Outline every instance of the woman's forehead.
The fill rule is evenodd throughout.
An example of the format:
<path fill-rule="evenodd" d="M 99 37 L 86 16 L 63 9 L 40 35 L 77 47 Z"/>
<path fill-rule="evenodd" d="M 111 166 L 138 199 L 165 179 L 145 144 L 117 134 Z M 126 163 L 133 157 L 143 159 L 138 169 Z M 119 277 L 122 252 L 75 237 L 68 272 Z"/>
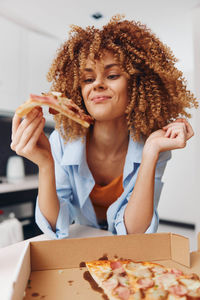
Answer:
<path fill-rule="evenodd" d="M 93 59 L 89 57 L 86 60 L 85 69 L 92 69 L 96 68 L 97 65 L 102 67 L 103 68 L 107 67 L 105 66 L 118 65 L 118 63 L 116 59 L 112 53 L 110 52 L 106 52 L 100 57 L 102 58 L 97 59 Z"/>

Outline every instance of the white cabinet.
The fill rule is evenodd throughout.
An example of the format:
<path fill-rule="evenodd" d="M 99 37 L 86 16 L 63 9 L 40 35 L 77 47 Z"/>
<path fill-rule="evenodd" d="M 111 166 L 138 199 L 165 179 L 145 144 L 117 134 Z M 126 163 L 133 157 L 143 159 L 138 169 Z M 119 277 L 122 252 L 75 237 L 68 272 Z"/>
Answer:
<path fill-rule="evenodd" d="M 51 62 L 59 45 L 58 40 L 37 34 L 0 17 L 0 85 L 0 110 L 14 111 L 18 105 L 19 105 L 27 99 L 30 93 L 38 93 L 49 90 L 50 84 L 46 81 L 46 76 Z"/>
<path fill-rule="evenodd" d="M 18 98 L 20 94 L 20 84 L 19 86 L 21 73 L 20 58 L 21 52 L 20 46 L 21 30 L 10 22 L 0 17 L 0 110 L 10 110 L 14 108 Z"/>

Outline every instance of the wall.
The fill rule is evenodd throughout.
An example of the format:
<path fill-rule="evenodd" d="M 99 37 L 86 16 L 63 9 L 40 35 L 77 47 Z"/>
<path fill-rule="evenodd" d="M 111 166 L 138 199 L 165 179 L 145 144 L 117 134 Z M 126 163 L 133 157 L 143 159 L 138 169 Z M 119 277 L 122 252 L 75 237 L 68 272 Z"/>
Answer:
<path fill-rule="evenodd" d="M 186 149 L 173 151 L 173 158 L 169 163 L 163 178 L 165 185 L 162 192 L 159 210 L 160 217 L 168 220 L 196 224 L 196 230 L 200 232 L 200 204 L 199 199 L 200 191 L 199 187 L 200 169 L 200 160 L 199 156 L 200 142 L 200 109 L 192 109 L 192 118 L 190 121 L 193 127 L 195 134 L 193 138 L 187 143 Z M 191 18 L 192 30 L 191 35 L 193 47 L 193 71 L 190 75 L 189 86 L 199 100 L 200 98 L 200 91 L 199 87 L 200 77 L 200 8 L 197 8 L 192 11 Z"/>
<path fill-rule="evenodd" d="M 5 19 L 0 17 L 0 33 L 1 37 L 0 58 L 0 94 L 1 98 L 0 103 L 0 110 L 13 112 L 20 104 L 27 100 L 30 92 L 35 93 L 45 92 L 49 90 L 49 84 L 46 79 L 46 74 L 54 53 L 58 45 L 49 39 L 28 31 Z"/>
<path fill-rule="evenodd" d="M 194 203 L 196 211 L 195 217 L 195 221 L 197 225 L 197 231 L 200 231 L 200 150 L 200 106 L 199 108 L 195 114 L 195 127 L 196 131 L 195 146 L 195 166 L 194 170 L 195 178 L 195 203 Z M 200 98 L 200 5 L 194 12 L 193 16 L 194 22 L 194 36 L 193 34 L 194 42 L 194 80 L 195 92 L 199 100 Z"/>

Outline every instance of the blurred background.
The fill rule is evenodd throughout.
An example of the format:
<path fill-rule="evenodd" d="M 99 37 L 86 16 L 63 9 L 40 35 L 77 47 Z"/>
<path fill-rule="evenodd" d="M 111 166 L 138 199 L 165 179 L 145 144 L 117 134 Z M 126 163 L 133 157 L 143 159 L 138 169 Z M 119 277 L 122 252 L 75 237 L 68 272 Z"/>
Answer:
<path fill-rule="evenodd" d="M 10 150 L 11 118 L 18 105 L 27 100 L 30 93 L 39 93 L 48 91 L 49 87 L 46 77 L 48 69 L 57 49 L 68 36 L 71 23 L 85 27 L 89 25 L 100 27 L 109 21 L 114 14 L 124 14 L 127 19 L 139 21 L 145 24 L 166 44 L 171 48 L 178 60 L 177 67 L 182 70 L 187 81 L 188 88 L 199 98 L 200 74 L 200 0 L 116 0 L 103 0 L 99 1 L 89 0 L 82 1 L 78 0 L 73 1 L 63 0 L 0 0 L 0 176 L 1 180 L 0 189 L 0 205 L 2 219 L 8 218 L 10 212 L 14 212 L 16 217 L 22 223 L 24 239 L 40 233 L 34 222 L 34 208 L 37 191 L 37 168 L 27 160 L 23 159 L 25 177 L 8 180 L 7 175 L 8 159 L 16 154 Z M 160 198 L 159 212 L 161 223 L 196 231 L 200 231 L 200 161 L 199 157 L 200 151 L 200 115 L 199 110 L 193 110 L 191 122 L 196 135 L 188 142 L 187 148 L 173 152 L 172 160 L 168 164 L 163 180 L 165 184 Z M 48 136 L 54 128 L 53 120 L 46 114 L 47 119 L 45 131 Z"/>

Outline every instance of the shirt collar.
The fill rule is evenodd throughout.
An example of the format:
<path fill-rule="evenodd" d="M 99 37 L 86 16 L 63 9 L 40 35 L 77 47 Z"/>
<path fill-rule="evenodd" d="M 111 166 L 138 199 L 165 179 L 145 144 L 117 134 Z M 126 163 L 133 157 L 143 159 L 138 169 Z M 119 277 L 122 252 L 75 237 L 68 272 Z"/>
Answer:
<path fill-rule="evenodd" d="M 142 141 L 138 142 L 133 140 L 133 137 L 131 136 L 129 136 L 129 142 L 127 154 L 127 159 L 128 157 L 130 161 L 137 163 L 141 163 L 142 157 L 143 148 L 144 146 L 144 142 Z"/>
<path fill-rule="evenodd" d="M 83 139 L 81 138 L 75 140 L 67 143 L 68 144 L 64 145 L 64 151 L 63 156 L 61 161 L 61 165 L 69 165 L 67 166 L 74 165 L 80 165 L 82 161 L 86 154 L 85 151 L 85 146 L 86 140 L 84 136 Z"/>
<path fill-rule="evenodd" d="M 62 158 L 61 165 L 68 165 L 66 166 L 78 165 L 79 167 L 80 175 L 81 173 L 84 177 L 88 175 L 89 169 L 87 164 L 86 155 L 86 137 L 83 137 L 68 143 L 64 146 L 64 153 Z M 134 163 L 141 163 L 142 158 L 142 154 L 144 143 L 145 142 L 137 142 L 133 140 L 132 136 L 129 136 L 129 141 L 127 153 L 125 162 L 124 171 L 124 177 L 125 179 L 127 175 L 131 173 L 134 167 Z"/>

